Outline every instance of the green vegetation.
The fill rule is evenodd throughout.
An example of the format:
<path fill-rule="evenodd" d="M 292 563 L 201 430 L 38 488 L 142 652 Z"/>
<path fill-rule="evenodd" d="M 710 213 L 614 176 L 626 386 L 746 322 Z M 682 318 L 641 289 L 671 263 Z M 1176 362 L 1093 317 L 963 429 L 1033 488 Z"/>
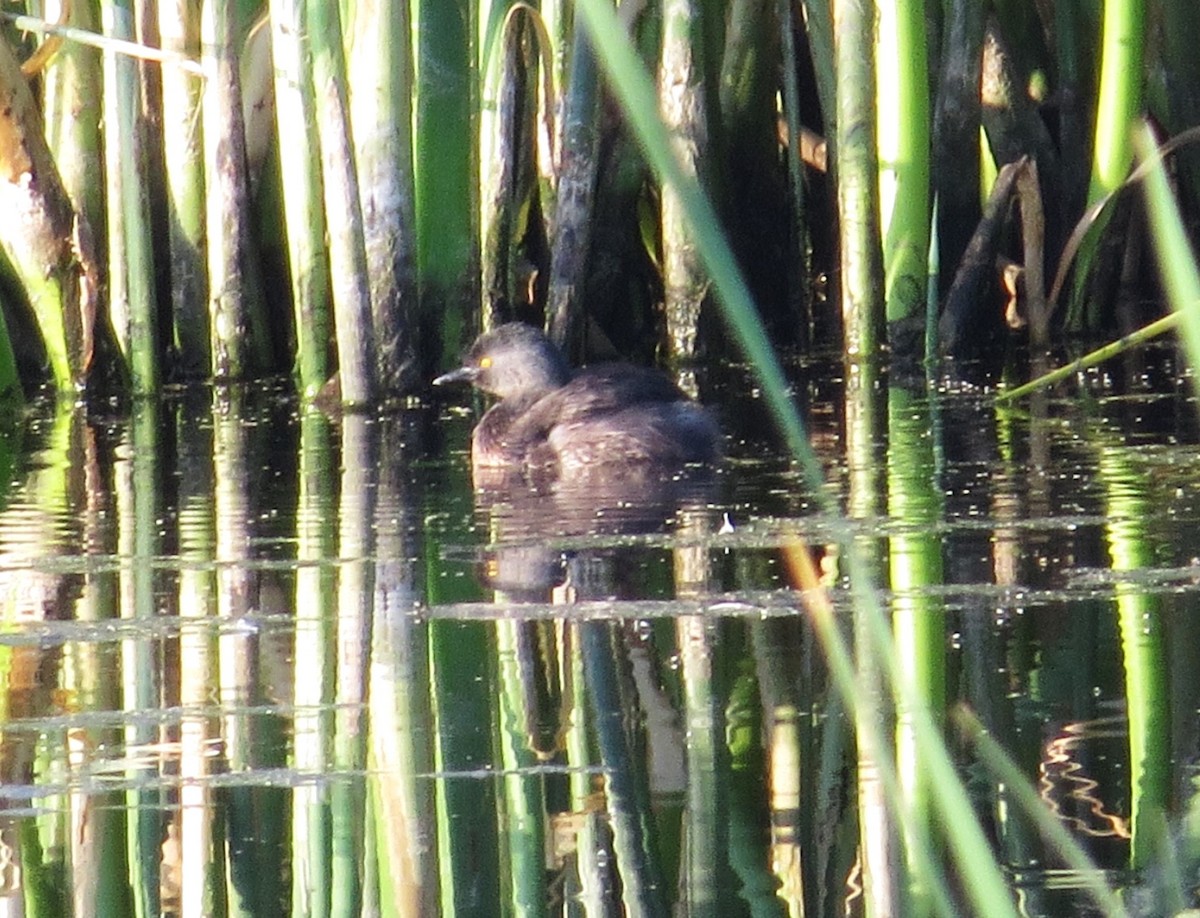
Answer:
<path fill-rule="evenodd" d="M 1153 290 L 1151 274 L 1128 246 L 1142 218 L 1123 182 L 1132 158 L 1132 124 L 1146 111 L 1171 134 L 1192 126 L 1200 93 L 1179 40 L 1196 17 L 1187 3 L 1054 6 L 1010 0 L 983 18 L 976 3 L 890 2 L 859 20 L 829 1 L 624 4 L 610 27 L 560 3 L 216 2 L 190 5 L 79 0 L 57 24 L 5 9 L 0 90 L 12 99 L 4 161 L 10 193 L 46 236 L 1 229 L 7 281 L 0 290 L 15 357 L 0 340 L 0 390 L 41 383 L 44 365 L 58 389 L 124 387 L 148 395 L 167 380 L 252 378 L 294 371 L 298 391 L 312 399 L 338 372 L 337 398 L 354 406 L 413 391 L 480 326 L 516 317 L 543 322 L 578 355 L 616 350 L 641 360 L 658 350 L 680 358 L 722 345 L 710 317 L 724 281 L 698 258 L 703 233 L 726 232 L 748 295 L 776 346 L 807 341 L 857 359 L 942 353 L 1002 357 L 1027 322 L 1039 347 L 1056 337 L 1125 331 L 1158 317 L 1138 314 L 1136 291 Z M 599 83 L 592 59 L 621 35 L 630 36 L 636 63 L 658 81 L 657 102 L 640 112 L 618 85 Z M 1033 171 L 1021 190 L 1021 223 L 1001 197 L 984 214 L 979 188 L 980 132 L 987 167 L 1027 161 Z M 928 340 L 919 330 L 927 264 L 940 266 L 943 340 Z M 1200 170 L 1186 148 L 1176 191 L 1187 216 L 1200 204 Z M 1043 313 L 1040 277 L 1074 272 L 1061 308 Z M 709 205 L 684 207 L 668 174 L 677 168 L 697 179 Z M 644 140 L 660 112 L 675 141 L 661 154 Z M 1078 240 L 1066 242 L 1088 204 L 1101 205 Z M 38 163 L 36 184 L 22 187 L 23 163 Z M 929 253 L 935 196 L 939 200 L 935 253 Z"/>
<path fill-rule="evenodd" d="M 1002 3 L 885 1 L 880 12 L 852 2 L 712 2 L 543 4 L 449 2 L 225 2 L 184 5 L 76 0 L 63 27 L 12 15 L 0 42 L 0 201 L 24 219 L 1 224 L 0 395 L 47 380 L 61 393 L 113 387 L 149 397 L 173 380 L 239 381 L 292 372 L 299 395 L 358 408 L 417 390 L 479 325 L 521 318 L 542 322 L 573 352 L 688 358 L 729 344 L 750 363 L 818 508 L 836 523 L 854 609 L 849 627 L 838 621 L 802 546 L 786 551 L 854 731 L 822 747 L 854 764 L 865 893 L 884 912 L 1016 914 L 1016 900 L 945 739 L 946 609 L 923 591 L 943 579 L 935 450 L 922 397 L 896 387 L 881 398 L 880 358 L 1003 357 L 1029 323 L 1035 343 L 1143 325 L 1130 292 L 1156 289 L 1132 242 L 1143 235 L 1141 200 L 1126 188 L 1142 111 L 1176 134 L 1200 111 L 1200 85 L 1170 78 L 1191 9 L 1164 1 L 1152 23 L 1140 3 Z M 388 821 L 418 797 L 438 806 L 437 860 L 407 865 L 427 885 L 436 877 L 442 910 L 468 912 L 503 887 L 514 913 L 544 900 L 545 789 L 524 779 L 534 762 L 520 653 L 534 628 L 441 620 L 403 635 L 434 685 L 427 712 L 366 694 L 375 570 L 357 560 L 298 573 L 296 619 L 312 627 L 294 641 L 298 703 L 338 705 L 297 721 L 293 765 L 358 775 L 375 763 L 420 760 L 418 772 L 488 769 L 497 714 L 503 782 L 370 787 L 345 782 L 296 794 L 290 816 L 296 905 L 352 913 L 369 895 L 403 899 L 404 883 L 359 872 L 368 850 L 399 850 Z M 627 910 L 654 914 L 666 908 L 661 862 L 612 622 L 572 626 L 578 719 L 591 718 Z M 295 542 L 300 560 L 364 559 L 374 552 L 378 450 L 366 418 L 346 416 L 336 446 L 330 422 L 309 403 L 303 416 L 299 503 L 311 516 Z M 699 618 L 680 627 L 683 708 L 696 741 L 690 751 L 711 785 L 692 784 L 692 833 L 675 865 L 691 900 L 704 903 L 720 884 L 712 845 L 737 846 L 722 809 L 737 806 L 731 758 L 708 630 Z M 222 565 L 214 576 L 184 579 L 180 603 L 237 622 L 249 614 L 248 450 L 237 388 L 219 388 L 211 456 L 215 502 L 183 554 Z M 1152 864 L 1167 786 L 1156 736 L 1165 704 L 1156 606 L 1118 590 L 1136 778 L 1134 867 Z M 833 504 L 778 357 L 794 343 L 837 347 L 846 359 L 847 514 Z M 1184 168 L 1171 190 L 1150 139 L 1143 139 L 1149 223 L 1162 278 L 1194 366 L 1200 367 L 1200 283 L 1180 215 L 1200 208 L 1200 170 Z M 155 608 L 157 404 L 143 399 L 132 421 L 133 462 L 118 485 L 122 556 L 121 613 L 132 620 Z M 1109 451 L 1099 464 L 1115 522 L 1106 537 L 1116 572 L 1150 565 L 1148 535 L 1126 522 L 1144 509 L 1123 492 L 1127 457 Z M 158 913 L 160 828 L 137 788 L 125 841 L 135 913 Z M 228 708 L 247 705 L 237 673 L 252 666 L 248 638 L 232 630 L 217 641 Z M 365 706 L 380 705 L 387 724 L 433 717 L 436 730 L 391 746 L 365 733 Z M 122 687 L 128 709 L 146 710 L 162 692 L 131 650 Z M 67 43 L 23 74 L 21 29 L 61 34 Z M 235 716 L 223 751 L 233 770 L 250 770 L 253 749 Z M 1042 277 L 1056 269 L 1073 302 L 1046 313 Z M 341 530 L 317 522 L 332 501 L 337 467 Z M 232 869 L 226 890 L 207 872 L 198 894 L 235 897 Z M 901 597 L 886 616 L 875 590 L 885 579 Z M 865 528 L 887 513 L 899 528 L 884 537 Z M 942 305 L 937 323 L 919 308 L 928 289 Z M 493 671 L 502 694 L 460 673 Z M 1069 863 L 1087 862 L 1055 836 L 1048 841 Z M 502 808 L 510 820 L 500 829 L 475 817 Z M 573 736 L 570 755 L 585 760 L 587 737 Z M 782 707 L 797 705 L 792 686 L 776 688 Z M 581 811 L 589 788 L 577 782 L 570 794 Z M 192 651 L 211 668 L 213 645 Z M 1091 891 L 1115 914 L 1106 886 Z"/>

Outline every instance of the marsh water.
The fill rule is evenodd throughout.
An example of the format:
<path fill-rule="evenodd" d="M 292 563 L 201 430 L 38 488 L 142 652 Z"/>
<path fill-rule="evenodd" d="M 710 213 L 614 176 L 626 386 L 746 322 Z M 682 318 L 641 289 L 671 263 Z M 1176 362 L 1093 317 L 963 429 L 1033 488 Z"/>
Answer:
<path fill-rule="evenodd" d="M 838 513 L 830 513 L 785 451 L 746 367 L 702 372 L 701 388 L 728 433 L 728 457 L 718 474 L 658 482 L 606 475 L 544 491 L 472 491 L 467 446 L 475 412 L 463 399 L 360 415 L 301 410 L 285 389 L 183 389 L 127 410 L 39 403 L 0 429 L 0 671 L 3 675 L 0 794 L 0 910 L 9 915 L 859 915 L 900 901 L 902 914 L 916 914 L 896 841 L 905 831 L 871 786 L 814 623 L 824 607 L 849 641 L 865 612 L 847 585 L 845 545 L 854 544 L 878 582 L 868 598 L 886 613 L 898 660 L 925 693 L 1022 915 L 1090 915 L 1086 870 L 1068 865 L 956 726 L 953 712 L 968 708 L 1005 748 L 1043 805 L 1136 912 L 1188 901 L 1191 864 L 1166 857 L 1190 815 L 1199 752 L 1200 488 L 1197 406 L 1163 351 L 1003 408 L 989 383 L 846 379 L 840 363 L 793 362 L 788 373 Z M 905 744 L 905 716 L 879 714 L 890 742 Z"/>

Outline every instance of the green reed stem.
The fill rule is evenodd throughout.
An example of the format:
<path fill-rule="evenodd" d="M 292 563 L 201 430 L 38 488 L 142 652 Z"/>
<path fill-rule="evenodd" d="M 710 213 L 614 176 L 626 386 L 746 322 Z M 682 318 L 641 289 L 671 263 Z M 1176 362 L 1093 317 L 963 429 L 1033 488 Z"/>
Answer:
<path fill-rule="evenodd" d="M 837 190 L 839 213 L 839 241 L 844 352 L 849 359 L 873 358 L 884 339 L 882 302 L 879 295 L 883 279 L 879 216 L 879 186 L 874 109 L 876 102 L 876 79 L 873 56 L 863 50 L 874 47 L 874 8 L 860 2 L 835 3 L 834 38 L 837 80 L 836 87 L 837 128 L 836 133 Z"/>
<path fill-rule="evenodd" d="M 384 392 L 397 393 L 413 388 L 418 379 L 416 244 L 412 120 L 413 72 L 408 4 L 402 2 L 384 5 L 352 4 L 354 12 L 345 16 L 348 79 L 353 90 L 349 101 L 360 196 L 378 379 Z"/>
<path fill-rule="evenodd" d="M 179 636 L 178 699 L 186 713 L 179 727 L 179 773 L 184 785 L 179 790 L 179 832 L 191 849 L 184 852 L 185 859 L 197 861 L 182 871 L 181 900 L 205 904 L 210 909 L 218 899 L 223 875 L 216 865 L 214 790 L 209 780 L 216 765 L 209 753 L 211 740 L 217 733 L 217 718 L 210 713 L 211 690 L 217 679 L 217 637 L 212 625 L 217 611 L 215 563 L 215 519 L 212 498 L 214 479 L 211 419 L 207 403 L 189 393 L 186 402 L 176 410 L 174 421 L 179 474 L 178 553 L 183 564 L 178 574 L 178 615 L 183 625 Z"/>
<path fill-rule="evenodd" d="M 474 63 L 471 51 L 471 12 L 475 6 L 465 0 L 421 0 L 413 4 L 413 41 L 416 49 L 415 124 L 414 149 L 418 272 L 422 313 L 430 327 L 439 329 L 438 339 L 442 354 L 427 356 L 427 363 L 446 364 L 456 359 L 478 298 L 477 242 L 478 234 L 477 173 L 472 152 L 477 149 L 477 130 Z"/>
<path fill-rule="evenodd" d="M 162 123 L 164 176 L 167 198 L 173 342 L 178 371 L 191 378 L 206 377 L 212 368 L 211 335 L 207 305 L 205 233 L 205 194 L 201 99 L 203 88 L 201 80 L 177 67 L 162 67 Z M 158 27 L 163 48 L 181 55 L 195 55 L 199 50 L 199 10 L 194 4 L 180 1 L 159 3 Z"/>
<path fill-rule="evenodd" d="M 309 45 L 305 37 L 309 34 L 305 0 L 270 0 L 270 8 L 278 136 L 289 140 L 279 144 L 283 188 L 283 212 L 288 242 L 289 273 L 295 320 L 296 348 L 295 374 L 302 397 L 312 399 L 330 376 L 331 302 L 329 261 L 326 254 L 319 153 Z"/>
<path fill-rule="evenodd" d="M 1045 374 L 1023 385 L 998 393 L 996 399 L 998 403 L 1012 402 L 1041 389 L 1051 386 L 1086 369 L 1100 364 L 1134 347 L 1175 328 L 1180 323 L 1181 313 L 1177 312 L 1161 318 L 1132 333 L 1093 351 L 1065 366 Z"/>
<path fill-rule="evenodd" d="M 1089 203 L 1094 203 L 1117 189 L 1126 179 L 1133 157 L 1131 128 L 1142 107 L 1143 65 L 1146 5 L 1142 0 L 1108 0 L 1104 4 L 1101 69 L 1098 95 L 1096 101 L 1096 121 L 1091 184 L 1088 196 Z"/>
<path fill-rule="evenodd" d="M 104 121 L 111 128 L 104 132 L 108 196 L 109 307 L 117 336 L 129 366 L 134 392 L 148 395 L 157 389 L 160 371 L 157 335 L 157 309 L 153 279 L 154 272 L 148 191 L 142 140 L 145 128 L 140 116 L 142 102 L 137 62 L 123 55 L 108 52 L 104 58 Z M 104 33 L 119 40 L 131 40 L 135 35 L 132 3 L 127 0 L 106 0 L 100 5 Z"/>
<path fill-rule="evenodd" d="M 925 0 L 892 0 L 878 5 L 879 15 L 875 49 L 878 72 L 878 89 L 875 102 L 878 136 L 881 221 L 883 232 L 884 292 L 888 321 L 919 315 L 924 304 L 930 228 L 930 95 L 926 51 Z"/>
<path fill-rule="evenodd" d="M 101 237 L 105 218 L 103 186 L 97 179 L 104 169 L 101 130 L 101 56 L 96 48 L 73 39 L 64 42 L 45 71 L 44 110 L 46 138 L 64 186 L 77 212 L 91 228 L 94 237 Z M 71 3 L 69 23 L 94 35 L 99 25 L 98 3 L 93 2 Z"/>
<path fill-rule="evenodd" d="M 203 129 L 205 160 L 207 260 L 211 343 L 212 375 L 221 379 L 245 378 L 266 368 L 262 291 L 257 262 L 250 257 L 253 250 L 249 208 L 249 184 L 241 97 L 235 45 L 236 17 L 230 0 L 213 0 L 203 5 L 201 15 L 201 41 L 205 54 L 206 77 L 203 95 Z"/>
<path fill-rule="evenodd" d="M 706 188 L 709 184 L 703 176 L 711 156 L 705 72 L 704 4 L 698 0 L 667 0 L 663 4 L 662 42 L 658 78 L 659 110 L 675 146 L 676 159 L 691 180 Z M 664 307 L 668 338 L 673 356 L 686 359 L 694 355 L 701 307 L 708 288 L 707 276 L 701 259 L 692 241 L 691 231 L 683 206 L 670 184 L 661 189 L 661 221 L 663 261 Z"/>
<path fill-rule="evenodd" d="M 429 665 L 429 622 L 413 613 L 423 593 L 419 561 L 425 520 L 407 463 L 388 461 L 380 463 L 375 513 L 374 607 L 371 618 L 371 657 L 368 688 L 369 774 L 381 914 L 435 914 L 437 893 L 434 832 L 434 784 L 428 777 L 434 770 Z M 380 417 L 380 456 L 397 457 L 411 446 L 416 429 L 412 413 L 394 412 Z"/>
<path fill-rule="evenodd" d="M 352 406 L 370 404 L 378 395 L 377 357 L 368 278 L 359 183 L 350 139 L 345 58 L 338 4 L 323 0 L 308 0 L 307 8 L 312 52 L 312 72 L 323 185 L 342 402 Z"/>

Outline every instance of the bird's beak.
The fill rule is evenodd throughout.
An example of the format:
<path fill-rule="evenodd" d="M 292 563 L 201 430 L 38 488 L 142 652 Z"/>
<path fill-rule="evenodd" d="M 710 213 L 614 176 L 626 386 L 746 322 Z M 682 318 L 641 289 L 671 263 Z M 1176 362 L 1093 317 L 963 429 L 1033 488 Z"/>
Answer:
<path fill-rule="evenodd" d="M 474 382 L 479 374 L 479 369 L 471 366 L 464 366 L 435 378 L 432 384 L 438 386 L 461 382 Z"/>

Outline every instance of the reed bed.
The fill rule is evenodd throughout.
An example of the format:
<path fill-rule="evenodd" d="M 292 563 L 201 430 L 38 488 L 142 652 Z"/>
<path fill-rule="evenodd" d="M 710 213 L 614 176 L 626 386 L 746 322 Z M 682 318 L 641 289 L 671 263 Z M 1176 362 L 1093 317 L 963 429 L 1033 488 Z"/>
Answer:
<path fill-rule="evenodd" d="M 697 232 L 632 128 L 636 113 L 613 109 L 590 61 L 596 46 L 580 15 L 557 3 L 307 3 L 297 2 L 90 2 L 6 7 L 2 88 L 13 100 L 7 195 L 47 236 L 3 229 L 7 348 L 0 343 L 0 388 L 156 392 L 163 382 L 292 374 L 300 394 L 363 405 L 419 390 L 477 328 L 516 317 L 543 321 L 579 356 L 613 349 L 641 359 L 661 348 L 678 360 L 720 345 L 713 274 L 695 259 Z M 673 160 L 701 182 L 714 230 L 729 233 L 738 265 L 776 346 L 805 341 L 858 358 L 1005 355 L 1032 321 L 1036 346 L 1153 321 L 1136 297 L 1113 297 L 1115 265 L 1131 290 L 1154 291 L 1154 276 L 1137 257 L 1107 258 L 1136 236 L 1141 218 L 1123 184 L 1133 158 L 1131 124 L 1146 111 L 1167 135 L 1191 126 L 1200 91 L 1175 39 L 1195 18 L 1187 4 L 1165 4 L 1150 17 L 1136 2 L 1053 11 L 1031 2 L 1008 3 L 984 19 L 970 3 L 891 2 L 855 21 L 855 3 L 736 3 L 622 4 L 617 19 L 659 87 L 656 107 L 673 135 Z M 1019 226 L 1001 201 L 985 215 L 978 177 L 1027 156 L 1043 210 Z M 921 334 L 928 264 L 947 313 L 970 334 Z M 1174 192 L 1187 220 L 1198 203 L 1194 157 L 1185 147 Z M 1068 263 L 1063 306 L 1040 309 L 1041 277 Z M 1088 205 L 1102 204 L 1079 243 L 1065 245 Z"/>
<path fill-rule="evenodd" d="M 984 18 L 977 3 L 882 2 L 880 15 L 849 1 L 612 3 L 549 4 L 287 0 L 185 4 L 76 0 L 62 15 L 7 6 L 0 50 L 1 209 L 22 216 L 2 223 L 0 389 L 15 398 L 45 383 L 65 394 L 127 392 L 144 401 L 136 428 L 153 454 L 153 396 L 173 381 L 238 382 L 289 373 L 302 399 L 357 409 L 418 391 L 479 326 L 521 317 L 541 321 L 574 353 L 666 354 L 682 366 L 699 352 L 728 348 L 753 364 L 771 409 L 814 494 L 824 495 L 821 472 L 778 360 L 782 344 L 838 347 L 849 363 L 847 445 L 861 478 L 852 483 L 848 515 L 871 519 L 886 510 L 926 528 L 939 516 L 936 492 L 903 476 L 904 457 L 929 450 L 903 392 L 877 405 L 881 358 L 1006 357 L 1034 319 L 1049 341 L 1102 335 L 1158 317 L 1111 290 L 1157 291 L 1157 276 L 1132 253 L 1145 219 L 1125 184 L 1143 111 L 1169 135 L 1191 128 L 1200 95 L 1171 37 L 1194 17 L 1185 4 L 1163 4 L 1151 19 L 1137 0 L 1081 5 L 1010 2 Z M 980 914 L 1016 914 L 1016 904 L 944 739 L 943 610 L 932 604 L 882 613 L 872 591 L 879 580 L 926 585 L 941 578 L 939 546 L 923 537 L 863 538 L 847 526 L 841 543 L 855 598 L 853 645 L 833 618 L 799 552 L 790 553 L 843 700 L 855 718 L 865 808 L 861 828 L 870 893 L 891 909 L 951 914 L 962 900 Z M 1200 204 L 1196 173 L 1182 168 L 1172 189 L 1159 170 L 1147 182 L 1154 246 L 1193 366 L 1200 366 L 1196 269 L 1184 229 Z M 485 651 L 444 621 L 429 628 L 429 665 L 453 716 L 488 705 L 476 687 L 456 685 L 448 660 Z M 291 816 L 348 858 L 316 872 L 351 876 L 350 823 L 362 824 L 368 800 L 340 799 L 336 821 L 299 800 Z M 356 420 L 343 426 L 343 501 L 371 491 L 375 456 Z M 373 754 L 352 717 L 312 726 L 314 749 L 330 744 L 342 766 L 360 770 Z M 519 786 L 492 790 L 441 788 L 443 812 L 468 814 L 502 796 L 514 811 L 530 806 Z M 626 852 L 630 901 L 656 912 L 662 882 L 638 846 Z M 582 628 L 583 668 L 597 687 L 609 683 L 608 626 Z M 346 622 L 362 622 L 362 582 L 335 595 L 322 579 L 311 596 L 313 617 L 338 605 Z M 637 786 L 609 786 L 623 844 L 646 844 L 632 809 Z M 432 738 L 443 766 L 476 763 L 480 753 L 450 734 Z M 1043 273 L 1070 262 L 1061 305 L 1041 313 Z M 305 501 L 325 501 L 328 443 L 305 473 Z M 371 536 L 364 507 L 336 537 L 356 552 Z M 348 667 L 336 697 L 355 710 L 368 675 Z M 606 765 L 624 758 L 629 738 L 612 728 L 597 739 Z M 217 428 L 215 454 L 239 465 L 241 433 Z M 870 456 L 881 436 L 891 436 L 886 492 Z M 507 840 L 531 864 L 543 842 L 536 832 Z M 217 465 L 217 518 L 238 492 Z M 886 863 L 904 864 L 904 889 L 888 890 Z M 306 437 L 327 440 L 323 420 L 306 414 Z M 38 57 L 29 32 L 62 42 Z M 353 633 L 342 660 L 366 643 L 366 629 Z M 220 537 L 212 548 L 220 561 L 238 560 Z M 1114 552 L 1139 534 L 1113 531 Z M 121 588 L 133 600 L 146 586 L 134 579 Z M 359 897 L 357 875 L 336 885 Z M 132 498 L 124 514 L 152 514 Z M 920 310 L 928 289 L 942 308 Z M 472 842 L 444 831 L 442 845 Z"/>

